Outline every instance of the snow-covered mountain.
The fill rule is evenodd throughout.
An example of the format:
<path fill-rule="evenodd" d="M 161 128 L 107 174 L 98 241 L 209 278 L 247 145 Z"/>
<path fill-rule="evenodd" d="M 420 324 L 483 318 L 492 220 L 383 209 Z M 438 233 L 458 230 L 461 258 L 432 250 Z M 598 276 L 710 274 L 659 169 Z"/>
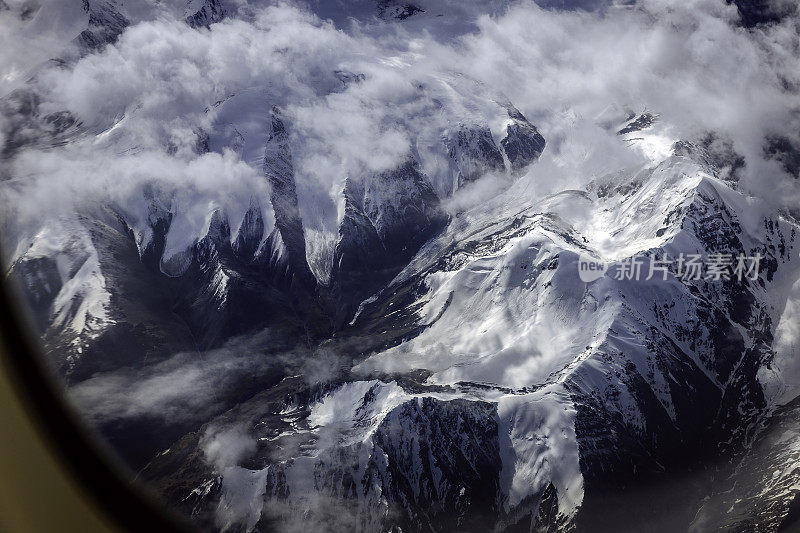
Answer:
<path fill-rule="evenodd" d="M 159 470 L 215 435 L 236 430 L 255 444 L 239 463 L 206 468 L 189 500 L 194 513 L 215 514 L 218 525 L 289 523 L 300 515 L 313 524 L 329 522 L 333 513 L 343 529 L 478 530 L 513 527 L 634 529 L 650 522 L 689 525 L 694 505 L 713 484 L 710 471 L 683 496 L 643 506 L 631 495 L 736 453 L 757 436 L 770 408 L 766 373 L 776 358 L 773 341 L 793 284 L 800 276 L 797 224 L 748 199 L 704 164 L 701 149 L 680 144 L 675 154 L 652 166 L 598 179 L 585 191 L 566 191 L 532 204 L 518 201 L 514 188 L 492 202 L 462 214 L 438 237 L 432 239 L 397 277 L 362 306 L 346 333 L 385 341 L 389 348 L 377 350 L 327 389 L 310 389 L 310 395 L 259 396 L 218 418 L 147 467 L 171 491 L 187 482 L 167 479 Z M 577 260 L 580 255 L 599 256 L 613 264 L 637 254 L 762 253 L 765 268 L 755 281 L 617 280 L 608 276 L 586 285 L 577 278 Z M 777 495 L 774 509 L 759 524 L 779 523 L 790 511 L 792 489 Z M 614 512 L 622 494 L 631 504 Z M 296 390 L 298 384 L 290 380 L 280 390 Z"/>
<path fill-rule="evenodd" d="M 800 315 L 800 224 L 794 210 L 750 193 L 741 181 L 749 161 L 720 131 L 679 138 L 663 110 L 609 108 L 588 120 L 570 109 L 536 115 L 486 82 L 451 70 L 416 70 L 424 51 L 418 40 L 438 24 L 467 43 L 488 19 L 461 17 L 472 9 L 443 1 L 358 1 L 347 9 L 307 1 L 299 12 L 258 11 L 258 2 L 90 0 L 78 7 L 28 2 L 25 23 L 55 29 L 65 49 L 55 64 L 32 68 L 29 80 L 0 99 L 3 165 L 0 171 L 8 281 L 18 284 L 48 358 L 78 407 L 156 495 L 206 529 L 229 531 L 633 531 L 780 530 L 798 518 L 797 399 L 800 392 L 796 321 Z M 152 62 L 142 65 L 125 55 L 128 43 L 149 43 L 152 27 L 169 33 L 156 57 L 169 58 L 162 90 L 107 114 L 54 107 L 50 69 L 92 68 L 99 57 L 155 77 Z M 348 46 L 347 31 L 378 36 L 397 24 L 405 44 L 368 62 L 357 52 L 282 79 L 272 64 L 221 61 L 204 71 L 175 52 L 186 38 L 201 57 L 223 56 L 232 38 L 245 33 L 243 55 L 274 38 L 271 63 L 310 61 L 274 28 L 295 24 L 295 16 L 324 43 L 315 53 Z M 31 168 L 55 172 L 88 154 L 112 154 L 88 169 L 113 175 L 99 183 L 114 193 L 32 217 L 12 200 Z M 687 257 L 729 260 L 725 275 L 684 276 Z M 764 159 L 791 172 L 793 143 L 771 139 L 763 148 Z M 569 145 L 584 132 L 599 146 L 600 158 Z M 738 257 L 759 258 L 759 268 L 740 277 L 733 272 Z M 580 277 L 580 265 L 589 260 L 607 270 L 588 282 Z M 625 9 L 626 2 L 599 2 L 596 9 Z M 503 8 L 488 1 L 476 8 L 492 14 Z M 230 31 L 222 41 L 202 41 L 219 31 Z M 36 168 L 30 154 L 56 165 Z M 173 82 L 178 71 L 196 85 Z M 560 135 L 548 138 L 539 118 Z M 221 72 L 239 84 L 218 84 Z M 553 127 L 554 116 L 574 129 Z M 637 263 L 641 276 L 623 275 Z"/>

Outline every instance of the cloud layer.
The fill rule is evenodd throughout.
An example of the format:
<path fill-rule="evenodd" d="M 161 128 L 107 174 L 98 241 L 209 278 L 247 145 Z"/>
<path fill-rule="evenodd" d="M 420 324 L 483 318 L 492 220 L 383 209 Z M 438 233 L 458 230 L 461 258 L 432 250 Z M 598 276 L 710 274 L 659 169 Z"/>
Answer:
<path fill-rule="evenodd" d="M 493 94 L 505 94 L 538 126 L 550 143 L 544 159 L 532 172 L 533 191 L 549 192 L 585 182 L 598 174 L 634 164 L 643 156 L 619 141 L 602 122 L 608 115 L 624 116 L 623 109 L 660 113 L 662 133 L 670 139 L 694 139 L 713 131 L 746 159 L 743 187 L 779 202 L 797 199 L 797 181 L 788 176 L 778 157 L 768 157 L 764 139 L 777 137 L 799 145 L 800 59 L 797 48 L 797 18 L 747 31 L 739 26 L 736 7 L 721 0 L 642 0 L 634 7 L 610 7 L 596 11 L 544 9 L 530 1 L 513 2 L 510 7 L 478 6 L 490 14 L 473 13 L 472 23 L 454 34 L 445 17 L 429 17 L 407 25 L 338 19 L 338 26 L 286 1 L 269 6 L 237 2 L 231 18 L 209 30 L 193 30 L 168 9 L 127 29 L 116 44 L 64 66 L 37 65 L 39 51 L 26 56 L 13 47 L 3 47 L 0 64 L 6 81 L 27 70 L 36 73 L 32 88 L 41 100 L 36 116 L 5 116 L 0 135 L 9 136 L 9 122 L 19 123 L 66 111 L 79 122 L 79 132 L 63 147 L 31 145 L 3 166 L 5 203 L 17 207 L 5 218 L 4 233 L 24 239 L 44 211 L 59 214 L 91 200 L 133 206 L 143 183 L 160 182 L 169 191 L 195 191 L 180 202 L 188 212 L 190 236 L 201 236 L 209 204 L 239 212 L 252 195 L 264 194 L 257 164 L 246 170 L 233 154 L 210 156 L 196 153 L 198 131 L 213 130 L 216 110 L 213 104 L 253 88 L 263 94 L 264 107 L 249 112 L 266 114 L 271 104 L 285 108 L 295 141 L 299 189 L 318 203 L 330 202 L 327 219 L 307 222 L 330 230 L 335 224 L 335 200 L 344 178 L 389 168 L 402 161 L 418 138 L 435 138 L 443 129 L 466 116 L 480 117 L 487 112 L 468 98 L 466 108 L 450 105 L 439 115 L 429 113 L 430 100 L 419 97 L 419 86 L 459 74 L 482 83 Z M 0 23 L 13 34 L 26 25 L 11 9 L 0 14 Z M 70 31 L 37 23 L 43 39 L 58 42 Z M 431 3 L 430 15 L 447 6 Z M 34 21 L 46 18 L 40 9 Z"/>

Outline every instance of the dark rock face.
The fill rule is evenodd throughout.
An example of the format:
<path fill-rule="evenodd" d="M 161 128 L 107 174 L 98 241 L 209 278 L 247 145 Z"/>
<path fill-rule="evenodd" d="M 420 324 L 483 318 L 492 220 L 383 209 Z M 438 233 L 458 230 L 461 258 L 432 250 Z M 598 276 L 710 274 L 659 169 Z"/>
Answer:
<path fill-rule="evenodd" d="M 262 263 L 272 263 L 272 268 L 283 273 L 289 286 L 296 284 L 308 290 L 314 290 L 316 283 L 306 259 L 306 246 L 303 225 L 299 210 L 292 156 L 288 132 L 281 118 L 279 109 L 271 108 L 271 130 L 267 140 L 264 161 L 264 173 L 271 186 L 271 202 L 275 215 L 275 230 L 270 240 L 272 250 L 282 249 L 281 253 L 268 253 L 266 248 L 256 252 L 257 260 Z"/>
<path fill-rule="evenodd" d="M 250 207 L 245 215 L 241 226 L 233 244 L 233 250 L 236 256 L 247 262 L 254 260 L 261 244 L 265 230 L 265 226 L 261 208 L 257 199 L 252 199 Z"/>
<path fill-rule="evenodd" d="M 391 507 L 402 509 L 405 516 L 398 525 L 413 530 L 448 531 L 454 524 L 463 531 L 484 531 L 492 525 L 500 511 L 497 505 L 499 490 L 498 473 L 501 469 L 498 440 L 498 432 L 494 405 L 456 400 L 447 402 L 424 398 L 404 403 L 383 420 L 375 436 L 376 451 L 382 451 L 387 462 L 382 481 Z M 382 469 L 375 465 L 376 474 Z M 413 501 L 407 499 L 413 494 Z"/>
<path fill-rule="evenodd" d="M 341 295 L 340 299 L 349 299 L 349 290 L 357 286 L 363 287 L 363 283 L 371 278 L 383 278 L 392 273 L 384 273 L 383 254 L 374 253 L 382 248 L 380 237 L 371 221 L 363 211 L 363 184 L 348 180 L 345 185 L 345 205 L 344 216 L 339 228 L 339 237 L 334 257 L 334 264 L 331 276 L 332 285 L 340 289 Z M 364 287 L 359 295 L 353 295 L 353 305 L 365 292 L 369 292 L 370 288 Z M 351 314 L 352 310 L 349 306 L 342 315 L 342 319 Z M 373 280 L 372 285 L 379 283 Z"/>
<path fill-rule="evenodd" d="M 187 24 L 195 28 L 203 27 L 208 28 L 212 24 L 222 21 L 225 17 L 225 11 L 220 0 L 204 0 L 201 7 L 195 12 L 188 15 L 186 19 Z"/>
<path fill-rule="evenodd" d="M 76 42 L 87 51 L 96 51 L 109 44 L 113 44 L 122 33 L 130 24 L 129 20 L 120 12 L 119 8 L 114 0 L 83 0 L 83 7 L 89 16 L 89 27 L 76 38 Z"/>
<path fill-rule="evenodd" d="M 513 105 L 505 103 L 510 121 L 498 145 L 495 140 L 488 126 L 463 124 L 445 135 L 443 142 L 447 149 L 451 164 L 451 171 L 454 177 L 453 190 L 473 182 L 489 173 L 502 174 L 507 172 L 513 177 L 517 177 L 528 167 L 539 158 L 546 145 L 545 140 L 534 126 Z"/>
<path fill-rule="evenodd" d="M 268 327 L 288 328 L 298 338 L 304 338 L 307 332 L 304 325 L 309 313 L 313 314 L 313 293 L 308 292 L 308 288 L 296 283 L 294 277 L 278 262 L 264 263 L 243 261 L 231 244 L 230 225 L 220 212 L 215 212 L 208 234 L 193 248 L 190 266 L 180 277 L 175 279 L 178 295 L 175 305 L 178 313 L 185 317 L 195 335 L 199 349 L 208 349 L 221 345 L 226 339 Z M 267 249 L 265 257 L 272 257 L 275 252 Z M 268 244 L 275 243 L 276 232 Z"/>
<path fill-rule="evenodd" d="M 509 116 L 513 121 L 507 126 L 506 135 L 500 142 L 501 148 L 508 159 L 512 174 L 518 174 L 539 158 L 544 150 L 546 144 L 545 140 L 534 126 L 513 106 L 509 106 Z"/>
<path fill-rule="evenodd" d="M 24 290 L 27 306 L 32 313 L 32 319 L 40 332 L 46 331 L 51 320 L 51 305 L 62 287 L 62 280 L 59 273 L 56 260 L 48 257 L 37 257 L 26 261 L 18 263 L 11 271 L 11 278 L 16 280 Z"/>
<path fill-rule="evenodd" d="M 746 165 L 744 157 L 733 150 L 732 144 L 723 139 L 719 139 L 712 135 L 706 135 L 696 142 L 684 141 L 678 141 L 671 147 L 674 155 L 691 157 L 703 162 L 718 178 L 735 182 L 739 181 L 742 172 Z"/>
<path fill-rule="evenodd" d="M 26 147 L 39 147 L 60 146 L 77 137 L 82 132 L 82 125 L 79 120 L 67 112 L 45 113 L 41 107 L 41 97 L 30 89 L 24 88 L 14 91 L 0 99 L 0 112 L 6 120 L 2 123 L 5 142 L 0 147 L 0 155 L 5 159 L 10 159 L 20 150 Z"/>
<path fill-rule="evenodd" d="M 413 159 L 409 159 L 406 163 L 393 170 L 366 177 L 363 181 L 348 180 L 345 186 L 345 215 L 340 227 L 331 280 L 337 307 L 338 322 L 351 318 L 356 306 L 396 275 L 410 260 L 424 243 L 445 226 L 448 217 L 440 208 L 439 199 Z"/>
<path fill-rule="evenodd" d="M 767 138 L 764 148 L 765 155 L 769 158 L 776 160 L 786 172 L 796 178 L 800 178 L 800 146 L 794 141 L 786 137 L 779 136 Z"/>
<path fill-rule="evenodd" d="M 488 173 L 493 172 L 497 173 L 504 172 L 505 166 L 502 153 L 495 143 L 488 126 L 473 126 L 461 125 L 444 140 L 453 165 L 454 183 L 455 187 L 461 187 L 469 182 L 473 182 Z"/>
<path fill-rule="evenodd" d="M 386 21 L 397 20 L 404 20 L 420 13 L 424 13 L 424 10 L 415 4 L 398 0 L 379 0 L 377 8 L 378 17 Z"/>
<path fill-rule="evenodd" d="M 748 28 L 763 24 L 770 24 L 780 22 L 784 18 L 797 12 L 797 5 L 794 5 L 790 2 L 784 2 L 773 0 L 727 0 L 729 4 L 734 3 L 737 7 L 741 16 L 742 25 Z"/>
<path fill-rule="evenodd" d="M 634 4 L 636 0 L 625 0 L 624 2 L 619 0 L 536 0 L 537 4 L 546 9 L 567 10 L 574 10 L 597 11 L 601 10 L 611 5 L 627 5 Z"/>
<path fill-rule="evenodd" d="M 646 112 L 632 118 L 622 129 L 617 132 L 618 135 L 624 135 L 635 132 L 645 130 L 653 126 L 658 119 L 659 116 Z"/>
<path fill-rule="evenodd" d="M 800 403 L 796 400 L 777 410 L 770 418 L 762 433 L 750 447 L 729 464 L 722 466 L 717 474 L 712 496 L 702 504 L 692 524 L 698 530 L 753 531 L 768 524 L 777 531 L 792 531 L 800 518 L 798 511 L 799 492 L 795 483 L 798 474 L 797 467 L 800 456 L 800 429 L 798 422 Z"/>

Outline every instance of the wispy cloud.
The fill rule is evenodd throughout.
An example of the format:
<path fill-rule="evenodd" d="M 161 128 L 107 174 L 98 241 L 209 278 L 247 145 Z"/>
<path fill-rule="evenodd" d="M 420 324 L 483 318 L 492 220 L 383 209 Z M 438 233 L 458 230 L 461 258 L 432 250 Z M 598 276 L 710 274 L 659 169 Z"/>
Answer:
<path fill-rule="evenodd" d="M 97 375 L 71 388 L 69 394 L 83 414 L 96 423 L 103 423 L 143 417 L 159 419 L 166 423 L 204 422 L 226 406 L 230 396 L 243 384 L 263 379 L 273 372 L 284 369 L 284 362 L 265 355 L 266 347 L 274 342 L 268 331 L 259 334 L 231 340 L 221 348 L 202 353 L 196 352 L 179 353 L 160 363 L 136 369 L 125 369 Z"/>

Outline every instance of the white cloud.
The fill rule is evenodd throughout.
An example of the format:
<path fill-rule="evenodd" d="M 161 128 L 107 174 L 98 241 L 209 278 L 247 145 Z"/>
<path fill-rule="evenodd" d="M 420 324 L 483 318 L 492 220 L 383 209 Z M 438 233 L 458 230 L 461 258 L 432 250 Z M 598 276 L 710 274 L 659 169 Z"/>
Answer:
<path fill-rule="evenodd" d="M 222 428 L 212 427 L 207 428 L 201 439 L 200 445 L 208 462 L 216 467 L 219 473 L 228 467 L 237 466 L 238 462 L 254 452 L 256 448 L 255 438 L 248 434 L 247 428 L 242 425 L 234 425 Z"/>
<path fill-rule="evenodd" d="M 283 364 L 281 360 L 264 357 L 263 352 L 274 340 L 269 331 L 245 337 L 233 339 L 220 348 L 203 353 L 191 352 L 176 354 L 165 360 L 136 370 L 125 368 L 112 372 L 98 374 L 69 389 L 69 396 L 91 422 L 102 423 L 143 418 L 160 419 L 169 424 L 206 421 L 228 405 L 220 398 L 228 398 L 240 387 L 243 379 L 256 379 L 267 375 Z"/>

